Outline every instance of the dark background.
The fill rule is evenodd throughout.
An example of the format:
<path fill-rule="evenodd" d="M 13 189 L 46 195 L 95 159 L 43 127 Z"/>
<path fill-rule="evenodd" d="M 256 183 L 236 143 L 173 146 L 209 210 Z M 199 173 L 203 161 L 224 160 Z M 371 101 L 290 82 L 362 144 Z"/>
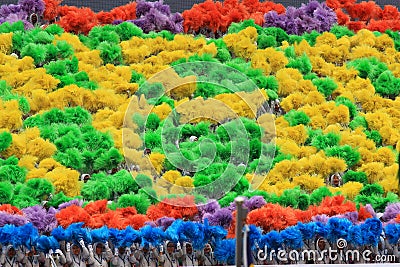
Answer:
<path fill-rule="evenodd" d="M 115 7 L 126 4 L 130 2 L 130 0 L 63 0 L 62 5 L 71 5 L 79 7 L 85 6 L 86 7 L 90 7 L 93 11 L 97 12 L 103 10 L 108 11 Z M 170 5 L 172 12 L 184 12 L 182 11 L 192 8 L 193 4 L 200 3 L 204 2 L 206 0 L 164 0 L 164 3 Z M 285 7 L 290 6 L 295 6 L 297 7 L 301 5 L 301 3 L 308 3 L 308 0 L 276 0 L 275 3 L 282 3 Z M 376 0 L 375 2 L 381 6 L 388 5 L 392 5 L 400 7 L 400 0 Z M 19 0 L 0 0 L 0 5 L 5 4 L 16 4 Z M 224 1 L 220 0 L 218 1 Z"/>

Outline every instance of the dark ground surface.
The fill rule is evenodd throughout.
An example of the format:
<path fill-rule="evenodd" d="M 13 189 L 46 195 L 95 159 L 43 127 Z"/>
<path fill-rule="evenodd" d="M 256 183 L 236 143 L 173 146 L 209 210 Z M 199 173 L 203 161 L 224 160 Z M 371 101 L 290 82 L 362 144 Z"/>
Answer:
<path fill-rule="evenodd" d="M 96 12 L 103 10 L 108 11 L 117 6 L 123 5 L 130 2 L 130 0 L 63 0 L 62 4 L 67 5 L 72 5 L 80 7 L 84 6 L 89 7 Z M 172 12 L 182 12 L 187 9 L 190 9 L 194 4 L 203 2 L 206 0 L 164 0 L 164 3 L 170 5 Z M 275 3 L 280 3 L 287 7 L 288 6 L 295 6 L 297 7 L 301 5 L 301 3 L 307 3 L 309 0 L 276 0 Z M 394 5 L 400 8 L 400 0 L 376 0 L 375 2 L 382 6 L 387 5 Z M 0 0 L 0 5 L 5 4 L 16 4 L 19 0 Z"/>

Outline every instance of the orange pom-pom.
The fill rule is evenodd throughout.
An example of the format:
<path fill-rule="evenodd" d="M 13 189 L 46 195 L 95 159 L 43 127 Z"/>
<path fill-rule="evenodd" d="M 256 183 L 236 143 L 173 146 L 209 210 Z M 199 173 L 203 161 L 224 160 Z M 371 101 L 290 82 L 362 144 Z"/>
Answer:
<path fill-rule="evenodd" d="M 90 215 L 81 207 L 76 205 L 72 205 L 68 207 L 63 209 L 55 215 L 56 218 L 58 222 L 62 227 L 66 228 L 73 223 L 83 222 L 85 224 L 89 223 L 90 219 Z"/>
<path fill-rule="evenodd" d="M 21 215 L 24 213 L 16 207 L 9 204 L 3 204 L 1 205 L 0 206 L 0 211 L 5 212 L 11 214 L 16 214 Z"/>
<path fill-rule="evenodd" d="M 92 215 L 97 214 L 105 213 L 107 209 L 107 200 L 99 200 L 97 201 L 91 202 L 87 204 L 84 208 L 85 211 L 89 213 L 88 214 Z"/>
<path fill-rule="evenodd" d="M 128 225 L 132 226 L 135 230 L 138 230 L 144 226 L 147 221 L 149 221 L 149 218 L 145 215 L 141 214 L 137 214 L 132 216 L 131 216 L 128 218 L 126 220 L 128 224 Z"/>
<path fill-rule="evenodd" d="M 363 205 L 361 205 L 358 212 L 358 221 L 364 221 L 369 218 L 372 218 L 372 215 L 367 211 Z"/>

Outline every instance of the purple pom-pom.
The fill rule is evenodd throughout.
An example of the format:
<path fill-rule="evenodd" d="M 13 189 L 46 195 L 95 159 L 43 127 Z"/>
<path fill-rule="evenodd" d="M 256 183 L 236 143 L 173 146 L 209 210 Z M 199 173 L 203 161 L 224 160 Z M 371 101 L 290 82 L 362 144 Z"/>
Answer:
<path fill-rule="evenodd" d="M 381 220 L 388 221 L 392 219 L 396 218 L 397 215 L 400 214 L 400 203 L 392 203 L 387 206 L 386 207 L 384 213 Z"/>
<path fill-rule="evenodd" d="M 71 200 L 67 202 L 63 203 L 58 206 L 58 209 L 59 211 L 70 206 L 75 205 L 82 207 L 83 203 L 83 201 L 78 199 L 74 199 L 72 200 Z"/>
<path fill-rule="evenodd" d="M 248 208 L 249 211 L 263 207 L 266 203 L 265 199 L 261 196 L 254 196 L 244 202 L 244 206 Z"/>

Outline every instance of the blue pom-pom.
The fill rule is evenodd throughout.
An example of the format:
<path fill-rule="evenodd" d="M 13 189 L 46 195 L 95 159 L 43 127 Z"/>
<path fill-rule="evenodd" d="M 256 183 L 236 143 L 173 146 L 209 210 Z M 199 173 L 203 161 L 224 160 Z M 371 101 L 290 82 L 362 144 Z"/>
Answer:
<path fill-rule="evenodd" d="M 303 240 L 309 240 L 314 239 L 316 232 L 317 226 L 315 222 L 312 222 L 305 224 L 298 222 L 297 227 L 300 232 L 301 232 Z"/>
<path fill-rule="evenodd" d="M 226 263 L 229 265 L 234 264 L 235 260 L 235 255 L 236 239 L 226 239 L 218 242 L 215 247 L 214 254 L 215 259 L 222 262 Z"/>
<path fill-rule="evenodd" d="M 327 222 L 328 235 L 327 237 L 329 241 L 334 242 L 335 242 L 339 239 L 342 238 L 347 240 L 348 239 L 347 235 L 349 230 L 352 225 L 351 221 L 347 219 L 343 218 L 338 218 L 334 217 L 334 218 L 329 219 L 328 224 Z"/>
<path fill-rule="evenodd" d="M 52 235 L 51 237 L 42 235 L 36 241 L 36 249 L 39 251 L 46 253 L 48 253 L 51 248 L 53 251 L 60 248 L 59 243 L 56 238 L 55 239 Z"/>
<path fill-rule="evenodd" d="M 321 236 L 319 237 L 327 238 L 328 234 L 328 229 L 327 225 L 326 225 L 321 222 L 315 222 L 316 227 L 315 231 L 316 235 Z"/>
<path fill-rule="evenodd" d="M 23 246 L 24 246 L 29 249 L 31 249 L 32 243 L 34 241 L 39 237 L 38 229 L 34 227 L 32 223 L 29 223 L 22 226 L 16 227 L 15 231 L 15 235 L 12 243 L 14 247 Z"/>
<path fill-rule="evenodd" d="M 4 245 L 12 244 L 15 237 L 16 231 L 16 226 L 8 224 L 6 225 L 5 225 L 1 228 L 2 230 L 0 233 L 0 242 Z"/>
<path fill-rule="evenodd" d="M 204 241 L 207 242 L 211 243 L 213 245 L 222 240 L 226 237 L 227 233 L 227 231 L 221 226 L 210 226 L 208 222 L 208 219 L 205 219 L 203 225 L 204 237 Z"/>
<path fill-rule="evenodd" d="M 348 241 L 354 245 L 356 246 L 360 246 L 364 245 L 363 238 L 360 225 L 353 225 L 349 230 L 348 237 Z"/>
<path fill-rule="evenodd" d="M 278 249 L 282 247 L 283 241 L 283 239 L 280 233 L 274 230 L 262 236 L 261 241 L 263 245 L 263 247 L 268 246 L 266 247 L 277 251 L 278 251 Z"/>
<path fill-rule="evenodd" d="M 81 223 L 74 223 L 70 225 L 67 229 L 67 230 L 71 232 L 71 236 L 72 242 L 77 243 L 82 239 L 85 243 L 92 243 L 92 240 L 90 232 L 88 229 L 83 227 L 84 223 L 80 222 Z"/>
<path fill-rule="evenodd" d="M 377 246 L 380 240 L 380 236 L 382 232 L 382 224 L 380 220 L 376 218 L 369 218 L 362 224 L 361 225 L 361 232 L 363 235 L 364 244 Z"/>
<path fill-rule="evenodd" d="M 144 246 L 148 244 L 150 244 L 154 246 L 157 246 L 163 243 L 163 240 L 166 239 L 166 235 L 162 229 L 157 227 L 153 227 L 149 225 L 146 225 L 140 229 L 140 231 L 142 235 L 142 241 L 141 245 Z"/>
<path fill-rule="evenodd" d="M 175 243 L 181 240 L 182 238 L 182 236 L 180 236 L 180 233 L 184 227 L 183 224 L 185 223 L 181 220 L 180 219 L 176 220 L 169 226 L 165 232 L 165 235 L 167 239 Z M 186 241 L 188 240 L 183 240 Z"/>
<path fill-rule="evenodd" d="M 261 238 L 262 234 L 261 235 L 261 230 L 260 228 L 255 226 L 256 225 L 249 225 L 249 231 L 248 236 L 249 234 L 249 239 L 250 243 L 249 244 L 252 249 L 254 250 L 256 242 L 258 245 Z"/>
<path fill-rule="evenodd" d="M 110 228 L 109 231 L 109 237 L 114 246 L 118 248 L 118 247 L 122 247 L 125 239 L 125 230 L 120 230 L 112 228 Z"/>
<path fill-rule="evenodd" d="M 384 229 L 386 237 L 388 240 L 389 244 L 394 245 L 398 243 L 400 238 L 400 225 L 398 224 L 388 224 Z"/>
<path fill-rule="evenodd" d="M 68 229 L 64 229 L 63 227 L 59 226 L 52 230 L 51 235 L 57 239 L 59 241 L 64 241 L 71 242 L 72 237 L 71 236 L 71 231 Z"/>
<path fill-rule="evenodd" d="M 103 226 L 103 227 L 96 229 L 91 230 L 90 232 L 92 239 L 94 243 L 98 242 L 105 243 L 109 238 L 109 230 L 107 226 Z"/>
<path fill-rule="evenodd" d="M 122 244 L 122 246 L 129 247 L 134 243 L 138 243 L 141 242 L 141 234 L 139 231 L 135 230 L 130 226 L 128 226 L 125 230 L 125 236 L 124 240 Z"/>
<path fill-rule="evenodd" d="M 280 232 L 284 243 L 287 247 L 294 249 L 298 249 L 302 248 L 304 244 L 302 239 L 302 235 L 301 233 L 296 226 L 292 226 L 287 228 Z"/>
<path fill-rule="evenodd" d="M 184 237 L 188 239 L 192 244 L 193 248 L 197 250 L 200 250 L 205 247 L 203 246 L 207 243 L 206 242 L 204 238 L 204 228 L 203 224 L 199 223 L 193 222 L 188 221 L 183 224 L 183 233 Z"/>

